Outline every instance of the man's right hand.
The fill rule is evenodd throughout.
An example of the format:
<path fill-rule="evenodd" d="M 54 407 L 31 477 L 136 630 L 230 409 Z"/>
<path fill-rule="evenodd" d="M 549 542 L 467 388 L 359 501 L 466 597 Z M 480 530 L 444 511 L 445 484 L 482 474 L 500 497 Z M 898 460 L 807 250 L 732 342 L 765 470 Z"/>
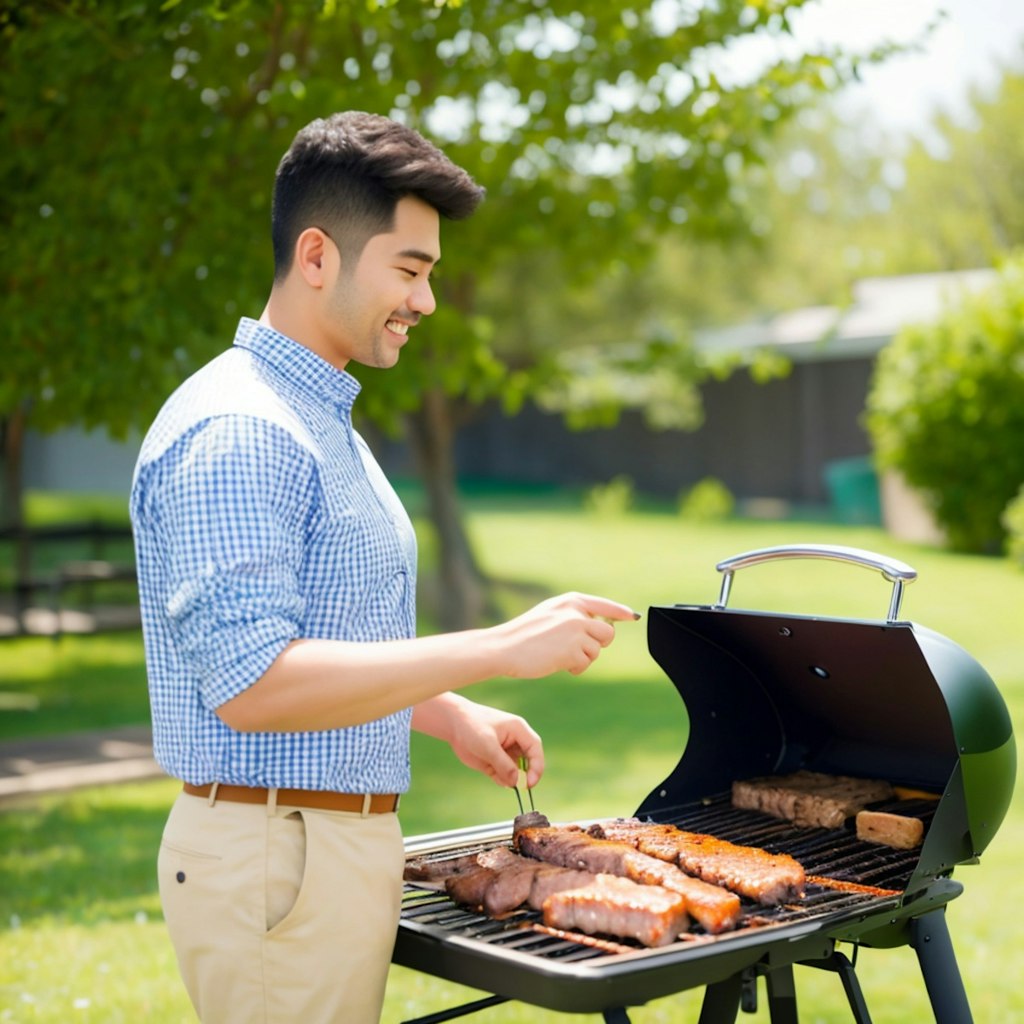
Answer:
<path fill-rule="evenodd" d="M 635 621 L 641 617 L 628 606 L 601 597 L 571 592 L 545 600 L 521 615 L 492 629 L 493 635 L 506 647 L 508 668 L 504 674 L 518 678 L 538 678 L 560 671 L 567 671 L 577 676 L 587 669 L 615 636 L 614 621 Z"/>

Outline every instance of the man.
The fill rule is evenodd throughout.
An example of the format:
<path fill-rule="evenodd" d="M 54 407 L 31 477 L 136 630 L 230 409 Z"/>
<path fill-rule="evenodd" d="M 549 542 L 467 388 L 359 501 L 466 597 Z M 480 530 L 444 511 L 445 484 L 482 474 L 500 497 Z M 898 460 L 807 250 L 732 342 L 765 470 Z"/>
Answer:
<path fill-rule="evenodd" d="M 536 678 L 561 670 L 581 673 L 614 637 L 613 621 L 637 617 L 617 602 L 578 594 L 562 595 L 496 627 L 415 638 L 415 540 L 410 521 L 349 418 L 360 385 L 347 371 L 348 363 L 390 368 L 421 317 L 435 310 L 429 275 L 440 256 L 439 217 L 468 217 L 483 195 L 472 179 L 420 135 L 382 117 L 350 112 L 314 122 L 300 132 L 276 172 L 272 224 L 276 276 L 260 322 L 242 319 L 233 345 L 171 395 L 143 442 L 131 498 L 157 759 L 168 773 L 185 782 L 165 828 L 157 869 L 164 913 L 189 994 L 203 1022 L 358 1023 L 378 1020 L 399 911 L 403 852 L 396 797 L 408 787 L 409 726 L 449 742 L 459 759 L 503 785 L 516 784 L 518 756 L 528 758 L 530 786 L 543 772 L 542 741 L 523 719 L 467 700 L 453 691 L 496 676 Z"/>

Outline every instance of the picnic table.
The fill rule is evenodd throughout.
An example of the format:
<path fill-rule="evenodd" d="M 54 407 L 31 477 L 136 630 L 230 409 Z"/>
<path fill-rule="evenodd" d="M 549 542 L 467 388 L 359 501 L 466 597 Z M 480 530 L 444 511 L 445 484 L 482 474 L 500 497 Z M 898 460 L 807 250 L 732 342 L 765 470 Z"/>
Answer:
<path fill-rule="evenodd" d="M 93 521 L 36 526 L 19 525 L 0 528 L 0 544 L 10 547 L 14 555 L 11 572 L 3 577 L 3 611 L 0 620 L 0 635 L 48 634 L 57 637 L 66 631 L 89 632 L 138 625 L 136 602 L 127 607 L 122 598 L 111 614 L 100 612 L 96 593 L 108 584 L 133 584 L 137 581 L 134 556 L 124 557 L 125 542 L 132 538 L 130 526 Z M 66 599 L 72 589 L 81 599 L 85 609 L 77 609 L 72 617 Z M 119 548 L 118 557 L 109 557 L 110 546 Z"/>

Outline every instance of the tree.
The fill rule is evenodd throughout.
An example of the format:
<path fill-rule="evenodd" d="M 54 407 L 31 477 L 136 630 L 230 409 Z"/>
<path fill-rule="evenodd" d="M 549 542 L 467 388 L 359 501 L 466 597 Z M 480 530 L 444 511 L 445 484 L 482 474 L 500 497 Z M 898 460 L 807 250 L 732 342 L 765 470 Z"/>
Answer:
<path fill-rule="evenodd" d="M 551 264 L 566 287 L 594 286 L 616 266 L 637 266 L 660 236 L 718 237 L 744 231 L 750 217 L 738 188 L 746 168 L 761 162 L 777 128 L 795 111 L 847 78 L 857 61 L 840 54 L 813 53 L 771 63 L 748 81 L 733 83 L 715 70 L 712 55 L 737 37 L 787 32 L 786 16 L 806 0 L 722 0 L 702 8 L 671 0 L 637 8 L 596 2 L 335 0 L 166 2 L 160 7 L 107 5 L 100 0 L 56 0 L 46 5 L 6 4 L 0 8 L 3 200 L 5 316 L 11 338 L 0 395 L 9 496 L 18 494 L 17 442 L 26 422 L 46 430 L 73 423 L 104 425 L 116 434 L 146 422 L 172 385 L 225 344 L 240 313 L 258 311 L 271 275 L 265 225 L 274 163 L 302 123 L 344 106 L 388 113 L 433 137 L 488 188 L 490 197 L 472 227 L 458 225 L 446 234 L 440 309 L 392 372 L 367 374 L 362 413 L 387 426 L 406 420 L 440 539 L 444 627 L 468 626 L 481 610 L 483 586 L 458 514 L 452 446 L 459 409 L 498 395 L 514 406 L 560 368 L 524 346 L 510 368 L 489 346 L 501 327 L 479 301 L 484 281 L 502 280 L 501 267 Z"/>
<path fill-rule="evenodd" d="M 855 280 L 868 276 L 936 272 L 991 266 L 1024 243 L 1024 142 L 1016 127 L 1024 116 L 1024 65 L 1006 67 L 992 88 L 971 90 L 964 115 L 958 118 L 936 111 L 921 138 L 880 134 L 869 116 L 839 118 L 823 104 L 801 112 L 778 138 L 771 163 L 761 168 L 752 184 L 759 213 L 753 245 L 745 240 L 722 255 L 714 246 L 678 247 L 673 255 L 693 282 L 692 309 L 724 310 L 729 318 L 815 304 L 843 305 Z"/>
<path fill-rule="evenodd" d="M 991 266 L 1003 255 L 1024 244 L 1024 141 L 1018 127 L 1024 115 L 1024 60 L 1006 68 L 990 93 L 975 87 L 970 94 L 966 116 L 959 120 L 941 112 L 933 119 L 932 130 L 936 142 L 915 141 L 905 157 L 906 184 L 895 196 L 894 212 L 905 227 L 892 251 L 892 259 L 925 270 L 967 269 Z"/>
<path fill-rule="evenodd" d="M 868 424 L 881 466 L 895 468 L 928 499 L 953 549 L 992 554 L 1002 552 L 1007 527 L 1000 517 L 1024 481 L 1024 331 L 1024 256 L 1003 264 L 994 286 L 984 293 L 965 299 L 932 324 L 905 328 L 879 356 L 868 400 Z"/>

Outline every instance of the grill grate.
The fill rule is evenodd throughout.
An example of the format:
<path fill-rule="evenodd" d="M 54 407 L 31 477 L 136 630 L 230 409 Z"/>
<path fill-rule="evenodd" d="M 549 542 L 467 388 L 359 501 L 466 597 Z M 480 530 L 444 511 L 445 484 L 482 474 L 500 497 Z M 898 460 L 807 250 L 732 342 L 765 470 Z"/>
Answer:
<path fill-rule="evenodd" d="M 898 902 L 917 864 L 917 850 L 903 851 L 861 842 L 851 831 L 795 828 L 789 823 L 754 812 L 732 808 L 728 794 L 660 814 L 659 820 L 689 831 L 708 833 L 732 842 L 757 846 L 772 852 L 787 853 L 799 860 L 808 874 L 884 891 L 845 891 L 809 881 L 803 901 L 767 908 L 744 899 L 741 923 L 736 930 L 715 936 L 706 935 L 698 926 L 665 950 L 688 944 L 726 944 L 757 929 L 771 928 L 833 915 L 873 913 Z M 554 936 L 543 929 L 541 913 L 523 908 L 497 919 L 455 904 L 442 892 L 420 883 L 406 883 L 401 919 L 442 933 L 545 959 L 569 962 L 604 960 L 645 949 L 628 939 L 592 939 L 586 936 Z M 443 861 L 503 845 L 501 840 L 420 854 L 420 859 Z M 927 821 L 934 805 L 923 801 L 911 806 L 905 801 L 890 806 L 904 814 L 913 813 Z"/>

